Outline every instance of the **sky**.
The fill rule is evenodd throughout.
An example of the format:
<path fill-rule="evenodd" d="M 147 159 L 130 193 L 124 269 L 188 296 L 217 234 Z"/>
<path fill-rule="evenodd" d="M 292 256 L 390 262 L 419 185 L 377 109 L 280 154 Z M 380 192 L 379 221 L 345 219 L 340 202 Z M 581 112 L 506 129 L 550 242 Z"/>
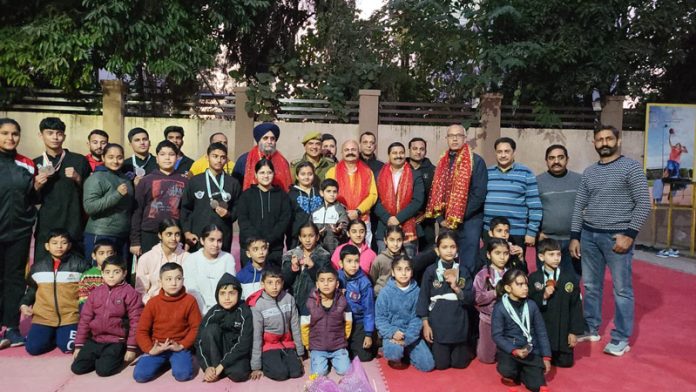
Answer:
<path fill-rule="evenodd" d="M 385 0 L 356 0 L 356 7 L 361 10 L 361 18 L 365 19 L 369 17 L 375 11 L 381 7 L 385 2 Z"/>

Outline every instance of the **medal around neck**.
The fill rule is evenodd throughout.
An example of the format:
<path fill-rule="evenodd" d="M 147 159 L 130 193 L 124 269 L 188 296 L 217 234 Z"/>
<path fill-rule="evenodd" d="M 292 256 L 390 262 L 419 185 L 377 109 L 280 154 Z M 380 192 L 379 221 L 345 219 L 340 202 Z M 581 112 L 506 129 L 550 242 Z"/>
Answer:
<path fill-rule="evenodd" d="M 210 201 L 210 205 L 213 210 L 218 209 L 216 208 L 220 207 L 220 203 L 216 200 L 215 199 L 211 199 Z"/>
<path fill-rule="evenodd" d="M 39 168 L 39 173 L 45 174 L 48 176 L 50 176 L 54 174 L 55 173 L 55 169 L 53 165 L 49 162 L 49 163 Z"/>
<path fill-rule="evenodd" d="M 146 172 L 144 168 L 140 167 L 136 167 L 135 169 L 135 173 L 137 177 L 142 177 L 146 175 Z"/>

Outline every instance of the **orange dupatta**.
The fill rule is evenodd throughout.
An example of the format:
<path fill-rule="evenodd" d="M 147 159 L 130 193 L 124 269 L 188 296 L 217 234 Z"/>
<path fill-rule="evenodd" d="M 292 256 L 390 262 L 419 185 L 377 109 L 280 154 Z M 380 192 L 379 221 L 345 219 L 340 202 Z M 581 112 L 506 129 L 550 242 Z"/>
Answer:
<path fill-rule="evenodd" d="M 396 190 L 394 188 L 392 176 L 393 174 L 391 165 L 386 164 L 380 172 L 377 183 L 378 191 L 380 198 L 382 204 L 391 216 L 396 216 L 398 212 L 406 207 L 411 201 L 413 197 L 413 171 L 408 163 L 403 166 L 403 171 Z M 401 223 L 405 235 L 404 242 L 410 242 L 417 239 L 416 226 L 416 217 L 412 217 Z"/>

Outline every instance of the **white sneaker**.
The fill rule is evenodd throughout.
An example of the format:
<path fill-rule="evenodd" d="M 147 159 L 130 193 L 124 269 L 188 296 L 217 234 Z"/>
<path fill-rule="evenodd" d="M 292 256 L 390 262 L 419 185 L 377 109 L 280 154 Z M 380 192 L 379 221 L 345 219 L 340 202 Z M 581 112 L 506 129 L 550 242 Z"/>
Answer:
<path fill-rule="evenodd" d="M 597 333 L 594 333 L 586 332 L 581 335 L 577 335 L 577 342 L 583 342 L 587 341 L 592 342 L 597 342 L 601 340 L 601 336 Z"/>
<path fill-rule="evenodd" d="M 680 254 L 678 250 L 673 249 L 669 249 L 668 252 L 668 256 L 671 257 L 675 258 L 680 257 Z"/>
<path fill-rule="evenodd" d="M 670 257 L 669 254 L 670 250 L 666 249 L 662 250 L 658 251 L 656 255 L 658 256 L 656 257 L 666 258 Z"/>

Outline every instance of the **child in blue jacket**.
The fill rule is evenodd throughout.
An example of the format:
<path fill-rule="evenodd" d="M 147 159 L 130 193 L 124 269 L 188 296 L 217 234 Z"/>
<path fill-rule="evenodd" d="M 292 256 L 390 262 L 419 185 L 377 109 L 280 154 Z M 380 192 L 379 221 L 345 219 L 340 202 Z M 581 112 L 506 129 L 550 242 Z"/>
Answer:
<path fill-rule="evenodd" d="M 407 356 L 412 364 L 419 370 L 426 372 L 431 371 L 435 366 L 432 354 L 426 343 L 421 337 L 422 321 L 416 314 L 416 307 L 420 291 L 416 282 L 412 280 L 413 272 L 410 260 L 404 256 L 400 256 L 393 261 L 391 267 L 392 278 L 388 280 L 377 299 L 375 307 L 375 322 L 379 333 L 383 341 L 383 352 L 390 366 L 396 368 L 406 368 L 401 359 Z"/>
<path fill-rule="evenodd" d="M 496 286 L 496 291 L 500 299 L 495 305 L 492 316 L 492 336 L 497 348 L 497 369 L 501 376 L 503 384 L 508 386 L 517 385 L 521 382 L 531 391 L 537 392 L 546 384 L 545 375 L 550 369 L 551 349 L 543 317 L 534 301 L 527 299 L 528 293 L 528 281 L 525 273 L 517 269 L 511 269 L 506 272 Z"/>
<path fill-rule="evenodd" d="M 341 288 L 345 290 L 345 296 L 352 313 L 353 321 L 353 327 L 348 341 L 349 345 L 349 351 L 351 358 L 356 356 L 363 362 L 371 361 L 375 356 L 372 336 L 375 328 L 375 314 L 373 290 L 372 284 L 367 276 L 360 267 L 360 251 L 356 246 L 349 244 L 340 249 L 340 266 L 339 277 Z"/>

